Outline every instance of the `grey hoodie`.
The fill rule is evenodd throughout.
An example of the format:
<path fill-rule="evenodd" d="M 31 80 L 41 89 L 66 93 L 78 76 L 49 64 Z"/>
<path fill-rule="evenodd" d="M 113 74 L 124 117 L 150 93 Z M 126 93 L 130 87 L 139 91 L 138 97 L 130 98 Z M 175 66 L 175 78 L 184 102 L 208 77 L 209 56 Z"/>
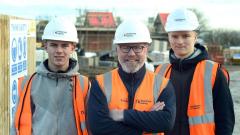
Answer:
<path fill-rule="evenodd" d="M 79 75 L 78 70 L 78 65 L 74 59 L 70 59 L 70 63 L 75 64 L 65 73 L 58 73 L 50 72 L 44 64 L 45 63 L 40 64 L 37 70 L 37 74 L 33 77 L 31 91 L 32 125 L 32 131 L 33 135 L 77 135 L 77 131 L 75 121 L 73 106 L 72 101 L 73 103 L 72 95 L 73 87 L 73 83 L 71 77 L 74 76 Z M 25 85 L 22 85 L 22 89 L 23 87 Z"/>

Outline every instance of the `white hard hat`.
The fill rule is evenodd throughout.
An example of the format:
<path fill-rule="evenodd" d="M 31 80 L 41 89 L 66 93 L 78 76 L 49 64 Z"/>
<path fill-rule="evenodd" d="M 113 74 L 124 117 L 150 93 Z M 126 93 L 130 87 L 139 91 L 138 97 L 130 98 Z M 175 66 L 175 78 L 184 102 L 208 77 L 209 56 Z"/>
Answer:
<path fill-rule="evenodd" d="M 67 41 L 71 42 L 78 43 L 78 39 L 77 32 L 75 25 L 66 18 L 58 17 L 59 18 L 55 18 L 48 23 L 45 28 L 44 31 L 42 38 L 42 40 L 52 40 Z"/>
<path fill-rule="evenodd" d="M 150 33 L 148 29 L 144 24 L 139 21 L 133 20 L 127 20 L 120 24 L 116 30 L 114 39 L 113 44 L 130 43 L 151 43 L 152 41 L 150 35 Z"/>
<path fill-rule="evenodd" d="M 165 28 L 166 32 L 179 31 L 193 31 L 198 29 L 199 25 L 199 23 L 196 14 L 194 12 L 187 9 L 177 9 L 170 13 L 167 19 Z"/>

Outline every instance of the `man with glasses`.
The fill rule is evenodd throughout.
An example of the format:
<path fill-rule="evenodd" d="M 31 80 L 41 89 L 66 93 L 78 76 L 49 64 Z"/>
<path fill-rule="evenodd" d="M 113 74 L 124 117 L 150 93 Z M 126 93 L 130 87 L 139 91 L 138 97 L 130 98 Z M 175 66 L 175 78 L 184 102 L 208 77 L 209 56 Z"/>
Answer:
<path fill-rule="evenodd" d="M 145 64 L 144 65 L 147 56 L 148 48 L 151 42 L 150 34 L 146 26 L 140 22 L 131 20 L 132 21 L 125 21 L 117 28 L 113 44 L 116 45 L 116 50 L 118 57 L 119 66 L 118 68 L 104 74 L 96 76 L 96 80 L 92 80 L 92 85 L 88 102 L 87 114 L 88 122 L 92 134 L 105 135 L 128 134 L 132 135 L 150 133 L 162 134 L 159 132 L 165 132 L 171 129 L 174 123 L 175 117 L 175 98 L 173 86 L 168 79 L 156 75 L 152 72 L 146 69 Z"/>

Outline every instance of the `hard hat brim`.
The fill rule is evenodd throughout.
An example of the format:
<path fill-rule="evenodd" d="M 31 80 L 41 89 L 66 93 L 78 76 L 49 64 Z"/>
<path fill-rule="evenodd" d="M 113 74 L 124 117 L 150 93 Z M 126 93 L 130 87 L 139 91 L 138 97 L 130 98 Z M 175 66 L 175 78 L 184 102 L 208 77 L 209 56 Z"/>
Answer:
<path fill-rule="evenodd" d="M 128 41 L 124 41 L 120 40 L 122 41 L 115 40 L 114 39 L 113 44 L 120 44 L 133 43 L 146 43 L 151 44 L 152 40 L 150 38 L 148 41 L 144 40 L 140 41 L 142 40 L 134 41 L 136 40 L 131 41 L 127 40 Z"/>

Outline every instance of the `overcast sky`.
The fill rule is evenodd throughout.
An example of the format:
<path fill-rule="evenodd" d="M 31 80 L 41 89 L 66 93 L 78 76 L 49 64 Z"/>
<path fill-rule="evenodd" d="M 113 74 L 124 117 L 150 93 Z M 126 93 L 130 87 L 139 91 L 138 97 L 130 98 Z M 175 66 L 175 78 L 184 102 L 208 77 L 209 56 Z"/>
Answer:
<path fill-rule="evenodd" d="M 114 13 L 114 16 L 120 16 L 124 19 L 134 17 L 146 21 L 148 17 L 156 17 L 157 13 L 170 13 L 173 9 L 181 7 L 195 8 L 204 14 L 205 17 L 208 21 L 209 26 L 213 28 L 228 28 L 233 29 L 240 30 L 240 0 L 0 0 L 0 14 L 7 14 L 29 18 L 34 18 L 37 16 L 68 16 L 75 17 L 78 13 L 76 9 L 88 9 L 102 11 L 109 11 Z"/>

